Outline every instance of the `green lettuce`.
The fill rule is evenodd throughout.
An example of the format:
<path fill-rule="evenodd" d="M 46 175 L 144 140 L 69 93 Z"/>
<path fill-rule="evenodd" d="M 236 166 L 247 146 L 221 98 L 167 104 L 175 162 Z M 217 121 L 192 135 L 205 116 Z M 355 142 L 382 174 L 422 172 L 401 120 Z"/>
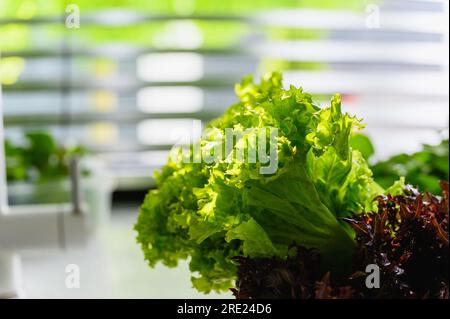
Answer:
<path fill-rule="evenodd" d="M 375 174 L 376 180 L 382 186 L 387 187 L 393 183 L 400 176 L 404 176 L 407 183 L 419 188 L 420 191 L 436 194 L 440 193 L 440 180 L 449 181 L 449 139 L 444 139 L 439 145 L 423 145 L 422 149 L 418 152 L 411 154 L 404 153 L 395 155 L 386 160 L 375 163 L 371 168 Z"/>
<path fill-rule="evenodd" d="M 195 144 L 201 149 L 201 154 L 212 154 L 212 150 L 217 144 L 213 137 L 223 136 L 228 127 L 241 133 L 232 144 L 233 148 L 211 161 L 186 161 L 186 152 L 179 148 L 174 151 L 168 162 L 157 175 L 157 188 L 149 192 L 141 208 L 135 228 L 146 259 L 152 267 L 158 262 L 174 268 L 179 260 L 190 258 L 193 286 L 203 292 L 228 290 L 236 276 L 236 266 L 232 258 L 241 254 L 253 258 L 274 257 L 287 258 L 294 244 L 318 249 L 322 252 L 324 268 L 345 270 L 350 265 L 355 245 L 353 231 L 340 220 L 344 217 L 373 208 L 373 198 L 383 192 L 382 188 L 372 180 L 372 173 L 360 152 L 351 148 L 349 142 L 352 132 L 363 127 L 360 120 L 342 112 L 339 94 L 333 97 L 329 106 L 322 108 L 303 89 L 292 86 L 288 89 L 283 88 L 281 74 L 271 73 L 261 79 L 260 83 L 255 83 L 251 77 L 246 77 L 235 87 L 239 102 L 233 105 L 219 118 L 210 123 L 201 139 L 190 147 L 189 158 L 194 159 Z M 248 155 L 256 146 L 256 141 L 268 144 L 275 142 L 277 169 L 269 174 L 261 174 L 265 156 L 259 154 L 257 163 L 235 160 L 233 156 L 242 147 Z M 258 133 L 269 128 L 278 129 L 278 137 L 261 142 Z M 267 155 L 271 148 L 266 146 Z"/>

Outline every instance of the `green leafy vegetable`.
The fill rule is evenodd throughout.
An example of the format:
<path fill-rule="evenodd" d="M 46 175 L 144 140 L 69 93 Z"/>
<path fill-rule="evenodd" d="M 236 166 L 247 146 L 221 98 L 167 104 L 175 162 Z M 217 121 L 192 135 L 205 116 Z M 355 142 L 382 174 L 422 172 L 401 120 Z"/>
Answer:
<path fill-rule="evenodd" d="M 403 176 L 407 183 L 419 188 L 420 190 L 435 193 L 440 192 L 440 181 L 449 181 L 449 141 L 446 139 L 437 145 L 424 145 L 421 151 L 411 154 L 404 153 L 395 155 L 386 160 L 378 162 L 371 166 L 374 176 L 375 181 L 383 187 L 387 187 Z M 351 147 L 360 151 L 368 162 L 375 152 L 370 138 L 361 133 L 357 133 L 351 137 L 350 142 Z"/>
<path fill-rule="evenodd" d="M 379 162 L 372 166 L 374 177 L 379 184 L 385 187 L 391 184 L 401 176 L 404 176 L 407 183 L 419 188 L 420 190 L 435 193 L 439 193 L 440 189 L 439 182 L 441 180 L 449 181 L 449 139 L 443 141 L 438 145 L 433 146 L 429 145 L 424 145 L 422 150 L 413 154 L 402 154 L 396 155 L 385 161 Z"/>
<path fill-rule="evenodd" d="M 341 104 L 339 95 L 334 96 L 329 107 L 321 108 L 313 100 L 311 95 L 293 86 L 284 90 L 280 73 L 272 73 L 263 78 L 259 84 L 254 83 L 251 77 L 246 77 L 235 87 L 239 102 L 230 107 L 223 116 L 210 123 L 207 129 L 209 136 L 203 136 L 199 143 L 202 153 L 209 153 L 216 142 L 210 138 L 223 136 L 227 127 L 243 133 L 233 143 L 233 147 L 221 157 L 217 155 L 212 162 L 186 163 L 179 149 L 157 176 L 158 188 L 150 191 L 143 204 L 135 228 L 138 233 L 138 240 L 150 265 L 161 262 L 169 266 L 176 266 L 179 259 L 191 258 L 190 269 L 194 274 L 192 280 L 194 287 L 203 292 L 229 289 L 236 276 L 236 265 L 231 258 L 236 256 L 288 258 L 292 243 L 320 250 L 324 258 L 324 264 L 343 271 L 351 262 L 354 245 L 354 231 L 339 219 L 372 208 L 374 197 L 382 193 L 383 189 L 373 181 L 371 171 L 360 152 L 351 148 L 349 142 L 353 129 L 362 127 L 359 120 L 341 112 Z M 278 135 L 275 140 L 276 146 L 277 170 L 270 174 L 261 174 L 262 163 L 232 160 L 235 153 L 243 147 L 248 155 L 254 148 L 260 132 L 270 127 L 278 129 Z M 194 158 L 194 144 L 189 157 Z"/>
<path fill-rule="evenodd" d="M 75 156 L 83 156 L 86 152 L 84 149 L 78 146 L 67 148 L 58 144 L 51 135 L 45 132 L 27 132 L 25 136 L 26 143 L 23 145 L 15 145 L 9 140 L 5 140 L 5 148 L 7 175 L 8 182 L 17 181 L 42 181 L 53 180 L 69 176 L 69 165 L 70 157 Z"/>
<path fill-rule="evenodd" d="M 352 135 L 350 139 L 350 146 L 354 149 L 359 150 L 366 161 L 367 161 L 375 154 L 375 150 L 373 145 L 369 137 L 365 135 L 360 133 L 355 133 L 357 134 Z"/>

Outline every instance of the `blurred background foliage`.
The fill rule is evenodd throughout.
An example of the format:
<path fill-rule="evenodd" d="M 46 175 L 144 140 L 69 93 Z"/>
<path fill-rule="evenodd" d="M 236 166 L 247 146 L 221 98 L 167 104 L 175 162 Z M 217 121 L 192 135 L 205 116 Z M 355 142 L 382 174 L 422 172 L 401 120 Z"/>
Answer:
<path fill-rule="evenodd" d="M 289 9 L 301 7 L 315 9 L 363 10 L 366 2 L 358 0 L 280 0 L 243 1 L 239 0 L 221 1 L 199 0 L 177 0 L 157 1 L 135 0 L 102 0 L 98 1 L 80 0 L 76 4 L 82 9 L 82 15 L 94 14 L 105 10 L 125 10 L 151 16 L 167 15 L 187 19 L 179 21 L 162 21 L 158 20 L 130 25 L 86 25 L 81 32 L 69 35 L 72 45 L 83 48 L 98 45 L 121 42 L 137 46 L 150 46 L 156 48 L 176 48 L 183 47 L 182 38 L 188 32 L 199 39 L 195 48 L 225 48 L 235 46 L 244 40 L 251 27 L 245 22 L 255 13 L 271 9 Z M 16 52 L 47 48 L 59 49 L 64 37 L 68 36 L 66 28 L 60 24 L 33 25 L 32 21 L 43 19 L 64 21 L 66 7 L 71 1 L 55 0 L 1 0 L 0 5 L 0 21 L 5 22 L 0 25 L 0 49 L 4 52 Z M 287 27 L 269 27 L 261 29 L 271 39 L 316 39 L 327 35 L 327 31 L 319 30 L 298 29 Z M 8 85 L 16 81 L 23 68 L 24 60 L 11 59 L 3 61 L 2 83 Z M 197 20 L 196 16 L 205 16 L 218 17 L 222 19 Z M 268 65 L 269 70 L 279 67 L 286 67 L 281 62 L 274 65 Z M 29 20 L 31 24 L 17 23 Z"/>
<path fill-rule="evenodd" d="M 406 182 L 417 188 L 423 192 L 430 192 L 434 194 L 439 194 L 441 190 L 440 181 L 449 181 L 449 139 L 444 139 L 439 145 L 423 145 L 421 150 L 410 154 L 404 153 L 397 154 L 385 160 L 380 161 L 376 161 L 372 158 L 376 151 L 369 137 L 363 134 L 355 134 L 349 142 L 354 149 L 358 149 L 371 164 L 371 168 L 375 179 L 382 187 L 387 188 L 401 177 L 405 177 Z"/>
<path fill-rule="evenodd" d="M 164 1 L 150 0 L 100 0 L 94 1 L 84 0 L 80 0 L 76 3 L 83 8 L 83 12 L 93 12 L 105 9 L 120 9 L 135 10 L 155 14 L 170 14 L 183 16 L 194 15 L 246 14 L 265 9 L 306 7 L 310 8 L 331 9 L 335 8 L 344 9 L 362 9 L 365 4 L 359 0 L 250 0 L 246 1 L 238 0 L 219 1 L 203 0 L 170 0 Z M 9 18 L 26 20 L 40 17 L 57 16 L 61 14 L 61 8 L 72 2 L 59 0 L 3 0 L 0 4 L 0 18 Z"/>
<path fill-rule="evenodd" d="M 395 148 L 415 150 L 423 143 L 436 143 L 448 134 L 448 120 L 445 124 L 442 115 L 449 96 L 440 88 L 445 63 L 439 60 L 436 48 L 443 43 L 445 32 L 432 24 L 442 9 L 439 2 L 403 0 L 238 0 L 222 1 L 200 0 L 77 0 L 0 0 L 0 82 L 3 86 L 5 121 L 10 142 L 16 145 L 27 142 L 23 131 L 47 131 L 59 144 L 66 139 L 77 141 L 94 153 L 104 155 L 111 163 L 112 171 L 148 179 L 152 171 L 163 163 L 162 158 L 171 145 L 167 138 L 156 141 L 147 141 L 152 129 L 179 125 L 190 119 L 199 119 L 206 123 L 235 101 L 232 87 L 243 75 L 277 70 L 283 72 L 287 84 L 302 85 L 322 105 L 333 94 L 340 91 L 345 109 L 363 118 L 375 147 L 361 135 L 354 135 L 354 142 L 366 146 L 361 150 L 372 162 L 399 152 Z M 377 4 L 384 15 L 382 28 L 370 29 L 365 23 L 368 4 Z M 80 9 L 82 28 L 69 30 L 64 24 L 67 15 L 66 6 L 76 3 Z M 423 166 L 430 174 L 436 170 Z M 391 169 L 390 176 L 400 173 Z M 385 143 L 387 134 L 392 143 Z M 17 176 L 23 175 L 19 167 Z"/>
<path fill-rule="evenodd" d="M 61 145 L 47 132 L 37 131 L 30 131 L 25 134 L 25 142 L 21 145 L 15 144 L 7 139 L 5 142 L 5 151 L 7 167 L 7 178 L 8 182 L 26 181 L 31 182 L 47 182 L 53 180 L 63 179 L 69 176 L 70 160 L 75 157 L 81 157 L 86 155 L 86 150 L 78 145 L 69 146 L 69 147 Z"/>

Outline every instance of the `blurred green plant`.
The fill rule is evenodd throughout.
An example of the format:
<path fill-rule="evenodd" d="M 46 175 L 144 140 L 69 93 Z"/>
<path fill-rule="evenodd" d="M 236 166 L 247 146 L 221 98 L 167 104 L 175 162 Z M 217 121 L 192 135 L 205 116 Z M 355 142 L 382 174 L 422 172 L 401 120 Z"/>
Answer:
<path fill-rule="evenodd" d="M 404 176 L 407 183 L 419 188 L 423 192 L 430 192 L 437 195 L 441 191 L 439 183 L 440 180 L 449 181 L 449 140 L 445 139 L 439 145 L 423 145 L 422 150 L 412 154 L 408 154 L 404 153 L 393 156 L 386 160 L 378 162 L 371 166 L 375 181 L 383 187 L 387 187 L 397 180 L 400 176 Z M 350 145 L 361 152 L 366 160 L 370 159 L 375 152 L 375 150 L 370 139 L 366 136 L 362 134 L 355 134 L 350 141 Z"/>
<path fill-rule="evenodd" d="M 86 150 L 80 146 L 66 147 L 58 144 L 52 136 L 45 132 L 35 131 L 37 132 L 29 132 L 25 134 L 25 141 L 24 145 L 15 145 L 9 140 L 5 140 L 5 149 L 7 173 L 7 178 L 8 182 L 21 181 L 32 181 L 43 182 L 56 180 L 64 178 L 69 175 L 70 163 L 70 159 L 77 156 L 82 157 L 86 155 Z"/>
<path fill-rule="evenodd" d="M 264 73 L 278 71 L 282 72 L 295 70 L 322 71 L 327 70 L 329 67 L 327 63 L 318 62 L 312 61 L 309 62 L 305 61 L 291 61 L 276 59 L 264 59 L 261 64 L 261 73 Z"/>
<path fill-rule="evenodd" d="M 235 46 L 246 39 L 252 26 L 244 21 L 226 20 L 229 16 L 249 17 L 259 10 L 308 8 L 315 9 L 343 9 L 361 11 L 367 1 L 353 0 L 257 0 L 245 1 L 238 0 L 222 1 L 200 0 L 174 0 L 158 1 L 136 0 L 99 0 L 94 2 L 89 0 L 79 0 L 75 2 L 79 6 L 81 14 L 87 14 L 114 9 L 135 11 L 157 15 L 183 17 L 183 20 L 157 21 L 116 26 L 110 25 L 84 25 L 82 29 L 70 33 L 71 45 L 75 48 L 92 48 L 98 45 L 117 43 L 162 49 L 172 49 L 227 48 Z M 41 49 L 58 51 L 64 38 L 68 37 L 67 30 L 62 23 L 66 15 L 65 7 L 71 2 L 64 0 L 0 0 L 0 50 L 4 53 Z M 266 27 L 259 30 L 272 39 L 316 39 L 326 37 L 328 33 L 323 30 L 309 30 L 280 27 Z M 8 77 L 3 76 L 2 85 L 11 85 L 17 82 L 23 70 L 15 61 L 5 61 L 1 67 L 8 72 Z M 61 23 L 56 23 L 29 25 L 28 21 L 45 17 L 60 18 Z M 184 20 L 190 16 L 208 16 L 223 17 L 225 20 Z M 264 72 L 277 70 L 276 66 L 268 66 Z M 283 70 L 292 66 L 283 64 Z"/>
<path fill-rule="evenodd" d="M 270 39 L 279 40 L 313 40 L 322 39 L 328 37 L 330 32 L 326 30 L 300 28 L 284 27 L 280 27 L 269 27 L 266 33 Z"/>
<path fill-rule="evenodd" d="M 242 23 L 231 21 L 211 21 L 186 20 L 182 21 L 168 21 L 147 23 L 117 27 L 94 25 L 84 27 L 82 31 L 73 35 L 74 42 L 83 46 L 108 44 L 113 42 L 118 43 L 126 43 L 130 45 L 147 46 L 154 46 L 160 48 L 184 48 L 176 42 L 180 38 L 184 44 L 187 37 L 201 40 L 198 44 L 187 48 L 220 48 L 235 45 L 243 35 L 248 31 L 248 27 Z"/>
<path fill-rule="evenodd" d="M 238 0 L 219 1 L 203 0 L 168 0 L 162 1 L 134 0 L 98 0 L 94 1 L 86 0 L 77 0 L 75 3 L 79 6 L 82 12 L 93 12 L 108 9 L 127 9 L 159 14 L 176 14 L 182 16 L 196 14 L 227 14 L 231 13 L 238 14 L 255 12 L 255 9 L 261 10 L 279 8 L 296 8 L 303 7 L 319 9 L 342 9 L 359 10 L 363 8 L 367 1 L 355 0 L 257 0 L 250 0 L 246 1 Z M 64 0 L 2 0 L 0 3 L 0 18 L 13 18 L 26 20 L 38 17 L 60 15 L 65 13 L 65 6 L 72 2 Z"/>
<path fill-rule="evenodd" d="M 369 137 L 361 133 L 356 133 L 350 137 L 350 141 L 349 142 L 352 148 L 359 150 L 366 161 L 370 161 L 368 160 L 374 155 L 375 151 L 374 147 Z"/>

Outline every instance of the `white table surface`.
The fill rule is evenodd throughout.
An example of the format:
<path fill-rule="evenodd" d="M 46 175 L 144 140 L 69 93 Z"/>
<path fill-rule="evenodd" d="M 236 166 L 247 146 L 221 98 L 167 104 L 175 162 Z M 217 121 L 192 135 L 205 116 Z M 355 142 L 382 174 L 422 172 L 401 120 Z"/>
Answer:
<path fill-rule="evenodd" d="M 94 238 L 83 248 L 72 249 L 67 251 L 35 252 L 22 256 L 22 282 L 24 298 L 168 298 L 232 298 L 231 293 L 220 294 L 212 293 L 208 295 L 201 294 L 192 288 L 187 262 L 180 263 L 179 267 L 172 269 L 159 265 L 154 269 L 149 268 L 144 260 L 139 246 L 135 241 L 135 233 L 132 228 L 136 218 L 137 206 L 115 208 L 110 222 L 102 227 Z M 66 284 L 66 266 L 70 264 L 75 264 L 79 266 L 80 274 L 80 289 L 67 289 Z"/>

